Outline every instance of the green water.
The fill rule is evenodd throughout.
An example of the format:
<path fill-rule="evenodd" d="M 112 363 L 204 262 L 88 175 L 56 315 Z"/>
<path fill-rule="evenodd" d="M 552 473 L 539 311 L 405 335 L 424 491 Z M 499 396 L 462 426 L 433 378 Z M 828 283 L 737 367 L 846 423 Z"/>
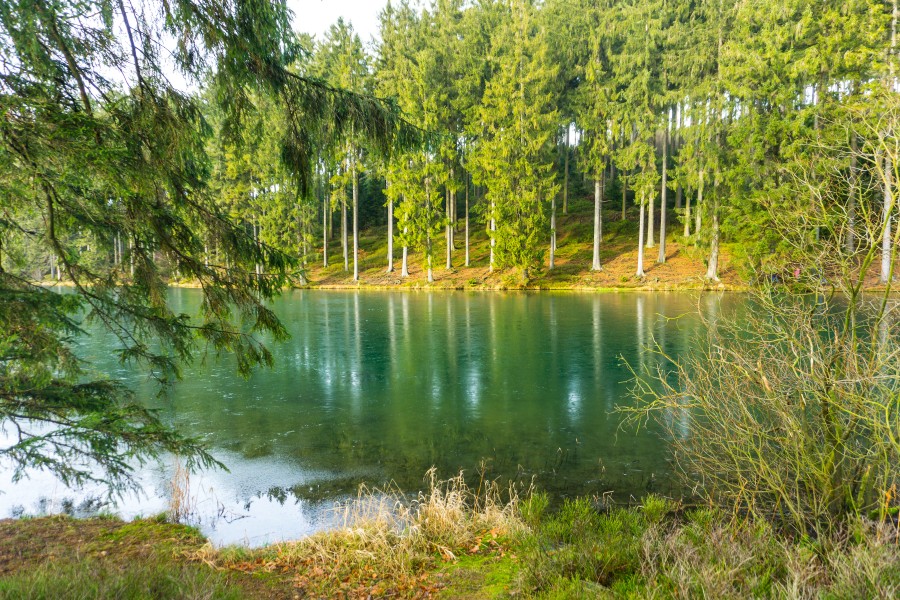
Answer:
<path fill-rule="evenodd" d="M 555 497 L 606 492 L 625 498 L 653 491 L 673 491 L 665 440 L 656 429 L 621 429 L 616 406 L 630 403 L 627 362 L 637 367 L 657 359 L 643 348 L 655 340 L 670 354 L 677 357 L 702 330 L 699 314 L 714 315 L 735 297 L 678 293 L 568 294 L 297 291 L 277 299 L 275 309 L 289 329 L 291 340 L 275 346 L 276 368 L 259 371 L 247 382 L 234 375 L 233 361 L 227 359 L 191 368 L 163 407 L 165 414 L 188 433 L 204 437 L 235 460 L 273 457 L 308 474 L 295 485 L 282 481 L 274 492 L 318 501 L 354 492 L 360 482 L 378 485 L 393 481 L 406 491 L 420 488 L 425 471 L 434 466 L 444 476 L 463 470 L 474 475 L 483 464 L 488 477 L 532 481 Z M 191 290 L 173 290 L 175 308 L 191 315 L 198 310 L 199 293 Z M 86 348 L 102 366 L 105 348 Z M 320 481 L 308 473 L 322 473 Z"/>

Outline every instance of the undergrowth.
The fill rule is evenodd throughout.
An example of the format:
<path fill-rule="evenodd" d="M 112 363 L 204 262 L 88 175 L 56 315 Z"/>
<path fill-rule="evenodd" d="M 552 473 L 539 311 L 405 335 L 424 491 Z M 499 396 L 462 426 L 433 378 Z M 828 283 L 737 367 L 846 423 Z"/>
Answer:
<path fill-rule="evenodd" d="M 149 521 L 121 526 L 74 550 L 76 559 L 60 563 L 49 558 L 39 567 L 0 575 L 0 598 L 257 598 L 261 597 L 308 598 L 431 597 L 456 598 L 894 598 L 900 596 L 900 539 L 896 522 L 855 520 L 826 539 L 794 536 L 757 518 L 740 519 L 714 508 L 686 508 L 664 497 L 648 496 L 636 507 L 612 507 L 596 498 L 570 499 L 556 510 L 549 510 L 549 497 L 529 489 L 503 489 L 485 480 L 474 490 L 459 476 L 441 482 L 430 470 L 427 491 L 410 498 L 398 491 L 361 489 L 358 497 L 336 509 L 337 527 L 298 541 L 256 549 L 236 547 L 221 549 L 194 544 L 190 529 L 164 531 L 164 525 Z M 140 547 L 152 540 L 180 540 L 169 550 L 115 564 L 84 554 L 91 550 Z M 0 560 L 8 551 L 0 542 Z"/>
<path fill-rule="evenodd" d="M 623 598 L 788 598 L 811 597 L 848 598 L 893 598 L 900 595 L 900 549 L 896 524 L 861 521 L 850 523 L 843 533 L 826 540 L 792 537 L 757 519 L 741 520 L 712 508 L 686 510 L 672 500 L 648 495 L 638 507 L 611 508 L 591 497 L 568 500 L 556 511 L 548 511 L 548 496 L 528 490 L 501 490 L 489 481 L 473 491 L 460 476 L 438 482 L 433 471 L 429 472 L 430 490 L 409 501 L 397 491 L 362 490 L 357 500 L 339 508 L 341 527 L 300 541 L 257 550 L 214 550 L 208 546 L 199 558 L 221 569 L 291 573 L 291 582 L 302 595 L 310 597 L 456 597 L 479 598 L 512 597 L 557 598 L 598 597 Z"/>

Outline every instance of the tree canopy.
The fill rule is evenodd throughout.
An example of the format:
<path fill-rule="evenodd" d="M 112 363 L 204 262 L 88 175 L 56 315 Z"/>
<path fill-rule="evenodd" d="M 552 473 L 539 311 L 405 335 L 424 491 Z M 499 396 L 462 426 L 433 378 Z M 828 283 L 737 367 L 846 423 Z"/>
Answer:
<path fill-rule="evenodd" d="M 308 51 L 291 29 L 291 15 L 284 2 L 265 0 L 185 0 L 134 4 L 117 0 L 16 0 L 0 5 L 0 356 L 0 418 L 10 437 L 1 455 L 12 459 L 20 475 L 26 467 L 48 468 L 70 484 L 98 478 L 115 490 L 129 482 L 130 461 L 170 451 L 209 465 L 213 460 L 196 441 L 179 436 L 114 382 L 97 379 L 75 355 L 71 342 L 91 322 L 114 333 L 121 361 L 142 363 L 164 384 L 178 377 L 179 363 L 192 358 L 197 347 L 234 356 L 240 373 L 273 360 L 256 335 L 264 332 L 277 341 L 286 332 L 264 302 L 285 285 L 298 263 L 296 253 L 285 253 L 275 239 L 250 233 L 230 195 L 245 195 L 259 204 L 288 195 L 294 200 L 309 192 L 318 149 L 326 136 L 352 132 L 383 153 L 417 135 L 390 103 L 325 80 L 302 67 Z M 166 303 L 166 277 L 173 273 L 197 282 L 203 291 L 202 315 L 180 315 Z M 72 291 L 63 293 L 37 285 L 16 266 L 51 256 L 56 277 L 71 284 Z M 170 76 L 173 68 L 192 87 L 205 93 L 182 92 Z M 213 135 L 221 142 L 218 160 Z"/>

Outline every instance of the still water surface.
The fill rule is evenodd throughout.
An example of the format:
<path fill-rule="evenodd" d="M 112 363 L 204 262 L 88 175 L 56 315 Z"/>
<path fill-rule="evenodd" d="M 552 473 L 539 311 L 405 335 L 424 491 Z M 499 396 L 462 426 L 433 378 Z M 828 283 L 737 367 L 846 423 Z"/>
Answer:
<path fill-rule="evenodd" d="M 463 470 L 473 478 L 482 467 L 488 477 L 533 482 L 556 500 L 569 496 L 610 492 L 623 501 L 653 491 L 676 494 L 664 440 L 656 429 L 622 429 L 614 407 L 628 402 L 630 372 L 625 363 L 639 367 L 657 359 L 643 349 L 655 341 L 675 357 L 704 333 L 702 317 L 713 318 L 744 300 L 736 295 L 674 293 L 568 294 L 295 291 L 281 296 L 273 305 L 293 337 L 274 347 L 276 367 L 256 372 L 248 381 L 238 377 L 230 357 L 196 362 L 166 399 L 156 399 L 154 386 L 140 374 L 121 367 L 109 352 L 112 340 L 100 334 L 82 341 L 81 353 L 98 372 L 128 381 L 146 401 L 184 431 L 205 439 L 231 472 L 208 472 L 190 479 L 195 521 L 214 542 L 259 544 L 297 537 L 330 525 L 334 503 L 355 494 L 360 482 L 381 487 L 391 482 L 411 493 L 422 488 L 424 473 L 433 465 L 443 478 Z M 100 490 L 70 491 L 39 473 L 14 486 L 6 475 L 0 478 L 0 517 L 64 509 L 81 515 L 105 505 L 90 501 Z M 170 494 L 172 464 L 141 468 L 144 495 L 126 497 L 104 507 L 127 517 L 164 511 Z M 188 314 L 197 314 L 200 296 L 196 290 L 172 290 L 173 307 Z M 685 414 L 676 416 L 683 431 L 690 430 Z"/>

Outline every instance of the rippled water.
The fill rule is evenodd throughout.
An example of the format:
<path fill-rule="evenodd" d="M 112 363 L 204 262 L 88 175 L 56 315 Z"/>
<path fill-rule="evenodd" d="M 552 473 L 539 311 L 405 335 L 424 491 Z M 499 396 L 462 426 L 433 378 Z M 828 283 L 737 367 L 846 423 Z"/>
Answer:
<path fill-rule="evenodd" d="M 141 375 L 123 368 L 108 352 L 112 340 L 100 334 L 84 340 L 80 353 L 100 372 L 129 381 L 143 398 L 188 433 L 205 438 L 231 472 L 207 472 L 190 479 L 195 521 L 216 543 L 263 543 L 300 536 L 330 524 L 330 506 L 356 492 L 359 484 L 382 485 L 392 482 L 410 493 L 422 488 L 424 472 L 434 465 L 442 477 L 464 470 L 473 478 L 482 467 L 487 477 L 533 481 L 557 500 L 567 496 L 611 492 L 622 500 L 651 491 L 677 492 L 667 459 L 666 444 L 655 429 L 619 429 L 620 417 L 612 410 L 628 400 L 630 374 L 624 361 L 639 367 L 657 358 L 643 349 L 654 340 L 675 357 L 703 333 L 701 315 L 711 318 L 744 300 L 734 295 L 671 293 L 608 293 L 604 294 L 298 291 L 285 294 L 273 304 L 293 338 L 274 347 L 276 366 L 244 380 L 236 376 L 233 359 L 206 359 L 185 370 L 185 378 L 166 399 L 156 399 L 154 387 Z M 0 517 L 64 509 L 77 514 L 96 512 L 98 489 L 70 491 L 39 473 L 16 486 L 0 476 Z M 141 469 L 145 495 L 127 497 L 105 507 L 126 517 L 163 512 L 169 500 L 172 464 Z M 197 314 L 200 296 L 195 290 L 172 290 L 173 307 L 188 314 Z M 680 414 L 682 428 L 686 433 L 690 423 Z"/>

